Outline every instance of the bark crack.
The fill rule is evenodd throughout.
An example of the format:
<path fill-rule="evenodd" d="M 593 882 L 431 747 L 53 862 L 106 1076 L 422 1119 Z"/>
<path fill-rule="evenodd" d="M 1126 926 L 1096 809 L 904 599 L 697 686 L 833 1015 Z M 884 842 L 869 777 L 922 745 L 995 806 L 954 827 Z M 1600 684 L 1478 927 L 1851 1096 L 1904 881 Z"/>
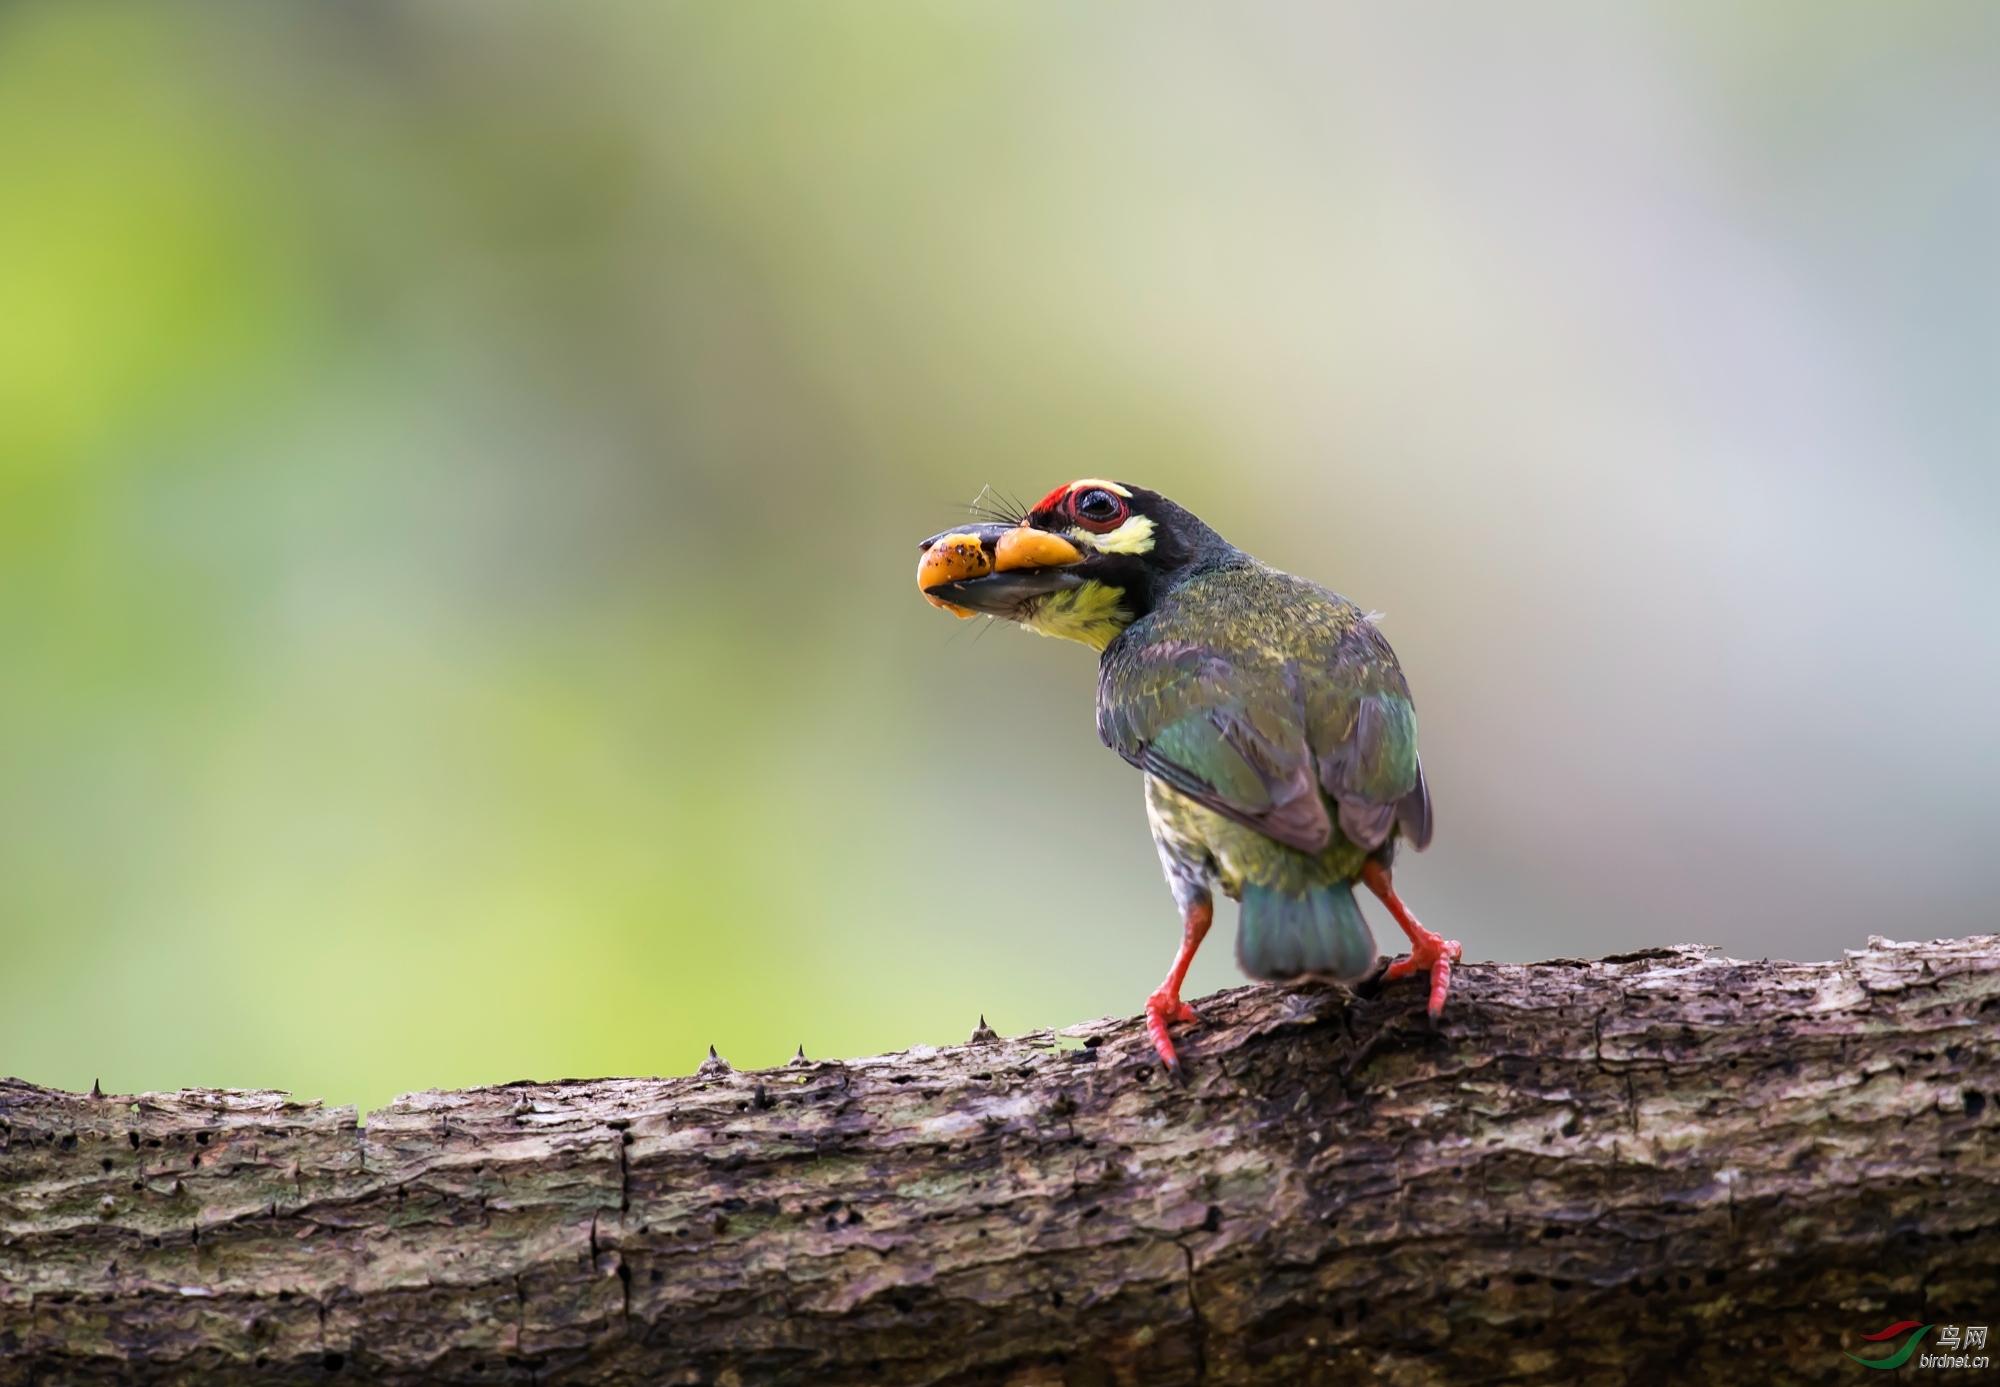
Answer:
<path fill-rule="evenodd" d="M 1185 1265 L 1187 1300 L 1194 1328 L 1193 1341 L 1197 1385 L 1208 1381 L 1207 1347 L 1208 1329 L 1197 1292 L 1195 1262 L 1193 1250 L 1184 1239 L 1177 1239 L 1176 1244 L 1182 1253 Z"/>
<path fill-rule="evenodd" d="M 628 1131 L 620 1127 L 617 1132 L 620 1182 L 620 1214 L 630 1211 L 630 1165 L 628 1149 L 633 1139 Z"/>

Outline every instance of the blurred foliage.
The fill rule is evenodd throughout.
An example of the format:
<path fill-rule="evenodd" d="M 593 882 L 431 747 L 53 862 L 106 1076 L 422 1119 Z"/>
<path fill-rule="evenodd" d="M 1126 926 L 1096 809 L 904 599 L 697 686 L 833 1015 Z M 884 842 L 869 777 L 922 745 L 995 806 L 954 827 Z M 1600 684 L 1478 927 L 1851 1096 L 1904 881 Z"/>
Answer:
<path fill-rule="evenodd" d="M 1668 21 L 1553 11 L 1513 24 L 1468 10 L 1019 4 L 150 4 L 22 0 L 0 9 L 0 929 L 8 963 L 0 1069 L 67 1086 L 267 1085 L 373 1104 L 404 1088 L 562 1074 L 685 1072 L 712 1042 L 739 1065 L 960 1039 L 981 1012 L 1007 1030 L 1132 1009 L 1166 967 L 1177 932 L 1129 770 L 1095 744 L 1089 655 L 1006 631 L 957 630 L 910 591 L 914 548 L 989 483 L 1031 496 L 1075 475 L 1127 476 L 1174 494 L 1253 550 L 1383 607 L 1414 676 L 1442 810 L 1440 849 L 1408 867 L 1423 909 L 1481 958 L 1706 935 L 1739 948 L 1834 948 L 1896 900 L 1825 846 L 1904 821 L 1889 802 L 1959 804 L 1940 854 L 1992 827 L 1992 736 L 1885 769 L 1887 801 L 1845 809 L 1820 773 L 1857 737 L 1808 574 L 1835 571 L 1864 531 L 1890 573 L 1904 548 L 1933 555 L 1932 591 L 1986 570 L 1925 511 L 1885 522 L 1872 475 L 1803 424 L 1851 377 L 1798 344 L 1873 339 L 1887 314 L 1920 360 L 1935 310 L 1977 334 L 1993 296 L 1942 295 L 1992 231 L 1992 28 L 1966 9 L 1705 8 Z M 1874 306 L 1845 282 L 1906 241 L 1814 239 L 1892 173 L 1909 205 L 1959 209 L 1924 292 Z M 1990 376 L 1908 373 L 1941 510 L 1987 503 L 1954 459 L 1991 441 Z M 1813 130 L 1851 128 L 1856 76 L 1904 119 L 1891 152 L 1956 129 L 1958 162 L 1857 174 Z M 1974 920 L 1992 881 L 1909 847 L 1935 869 L 1924 919 Z M 1746 777 L 1723 792 L 1689 770 L 1706 748 Z M 1982 660 L 1993 643 L 1954 608 L 1937 619 Z M 1221 940 L 1197 966 L 1196 989 L 1234 981 Z M 1748 425 L 1711 402 L 1748 391 Z"/>

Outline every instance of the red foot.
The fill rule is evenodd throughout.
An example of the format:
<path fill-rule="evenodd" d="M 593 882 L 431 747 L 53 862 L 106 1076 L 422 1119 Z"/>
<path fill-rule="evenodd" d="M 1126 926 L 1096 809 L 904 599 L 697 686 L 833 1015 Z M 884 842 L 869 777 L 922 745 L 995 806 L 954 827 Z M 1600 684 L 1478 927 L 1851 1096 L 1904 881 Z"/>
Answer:
<path fill-rule="evenodd" d="M 1458 941 L 1448 940 L 1418 925 L 1410 932 L 1412 940 L 1412 954 L 1391 963 L 1384 976 L 1389 980 L 1396 980 L 1420 971 L 1428 971 L 1430 976 L 1428 1011 L 1431 1018 L 1436 1021 L 1442 1011 L 1449 986 L 1451 965 L 1462 958 L 1462 946 Z"/>
<path fill-rule="evenodd" d="M 1396 980 L 1420 971 L 1429 971 L 1430 977 L 1428 1012 L 1434 1023 L 1441 1013 L 1449 987 L 1451 965 L 1461 960 L 1463 947 L 1458 941 L 1445 939 L 1422 926 L 1395 893 L 1389 871 L 1376 861 L 1371 860 L 1364 865 L 1362 876 L 1365 883 L 1390 911 L 1411 940 L 1412 954 L 1392 962 L 1385 974 L 1385 980 Z"/>
<path fill-rule="evenodd" d="M 1212 923 L 1212 903 L 1204 898 L 1189 906 L 1184 915 L 1182 943 L 1167 977 L 1148 999 L 1145 1010 L 1148 1032 L 1157 1051 L 1170 1073 L 1179 1074 L 1180 1064 L 1168 1032 L 1168 1023 L 1199 1023 L 1201 1019 L 1192 1008 L 1180 1000 L 1179 990 L 1197 949 Z"/>
<path fill-rule="evenodd" d="M 1169 1022 L 1197 1024 L 1203 1020 L 1192 1007 L 1181 1001 L 1177 995 L 1163 987 L 1148 997 L 1145 1009 L 1147 1028 L 1156 1050 L 1169 1070 L 1178 1073 L 1180 1066 L 1176 1051 L 1168 1032 Z"/>

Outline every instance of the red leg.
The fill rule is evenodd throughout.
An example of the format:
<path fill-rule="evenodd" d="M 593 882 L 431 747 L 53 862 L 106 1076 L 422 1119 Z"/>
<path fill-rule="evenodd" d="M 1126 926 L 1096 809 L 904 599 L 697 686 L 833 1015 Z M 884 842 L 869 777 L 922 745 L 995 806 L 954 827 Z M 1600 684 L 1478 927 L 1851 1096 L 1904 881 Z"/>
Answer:
<path fill-rule="evenodd" d="M 1462 947 L 1459 942 L 1445 939 L 1422 926 L 1394 892 L 1390 870 L 1371 858 L 1363 865 L 1362 880 L 1382 902 L 1411 939 L 1412 954 L 1392 963 L 1384 976 L 1390 981 L 1428 970 L 1430 977 L 1429 1014 L 1434 1021 L 1440 1014 L 1448 991 L 1451 965 L 1461 959 Z"/>
<path fill-rule="evenodd" d="M 1185 912 L 1183 938 L 1172 967 L 1160 987 L 1148 998 L 1145 1009 L 1148 1030 L 1157 1051 L 1170 1071 L 1179 1072 L 1179 1061 L 1167 1030 L 1168 1022 L 1194 1023 L 1200 1020 L 1198 1014 L 1180 999 L 1180 988 L 1195 954 L 1212 923 L 1213 902 L 1203 901 L 1193 905 Z"/>

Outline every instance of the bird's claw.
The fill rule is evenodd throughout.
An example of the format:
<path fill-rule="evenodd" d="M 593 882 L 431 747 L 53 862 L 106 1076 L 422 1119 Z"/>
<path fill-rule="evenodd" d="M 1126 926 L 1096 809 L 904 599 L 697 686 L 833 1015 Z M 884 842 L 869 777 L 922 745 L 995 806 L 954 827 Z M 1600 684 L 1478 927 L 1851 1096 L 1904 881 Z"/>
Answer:
<path fill-rule="evenodd" d="M 1176 1074 L 1180 1072 L 1180 1063 L 1167 1029 L 1169 1023 L 1198 1024 L 1203 1020 L 1199 1014 L 1172 992 L 1162 989 L 1149 996 L 1145 1009 L 1147 1030 L 1157 1052 L 1170 1072 Z"/>
<path fill-rule="evenodd" d="M 1412 953 L 1391 963 L 1385 974 L 1385 980 L 1393 981 L 1425 970 L 1430 976 L 1428 1011 L 1430 1017 L 1434 1023 L 1441 1013 L 1449 987 L 1451 966 L 1462 958 L 1462 946 L 1458 941 L 1446 939 L 1419 926 L 1412 934 Z"/>

